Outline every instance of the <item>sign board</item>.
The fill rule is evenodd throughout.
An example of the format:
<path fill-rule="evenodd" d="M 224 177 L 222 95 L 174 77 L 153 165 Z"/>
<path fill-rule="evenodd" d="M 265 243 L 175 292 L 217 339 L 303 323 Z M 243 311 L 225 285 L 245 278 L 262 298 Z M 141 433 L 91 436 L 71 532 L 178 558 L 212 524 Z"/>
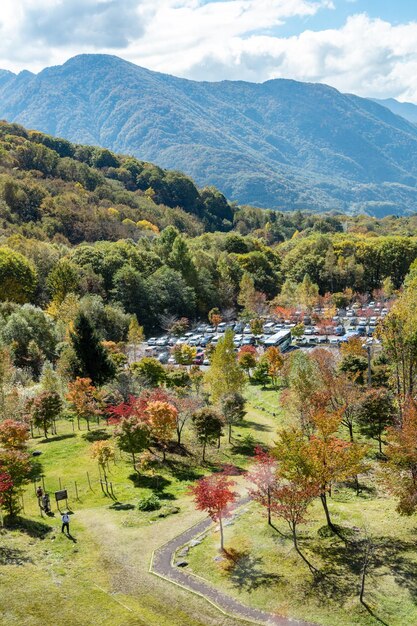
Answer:
<path fill-rule="evenodd" d="M 68 499 L 67 490 L 62 490 L 55 492 L 55 498 L 57 502 L 62 500 L 66 500 Z"/>

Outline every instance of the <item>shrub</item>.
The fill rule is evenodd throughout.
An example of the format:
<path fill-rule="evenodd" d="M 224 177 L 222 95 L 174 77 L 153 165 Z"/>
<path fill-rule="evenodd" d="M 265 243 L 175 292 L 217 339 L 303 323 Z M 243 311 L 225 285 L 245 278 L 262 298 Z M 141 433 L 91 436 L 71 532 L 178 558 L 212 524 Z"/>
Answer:
<path fill-rule="evenodd" d="M 161 508 L 161 503 L 159 497 L 154 494 L 149 495 L 149 496 L 141 498 L 138 503 L 138 509 L 142 511 L 153 511 L 157 510 Z"/>

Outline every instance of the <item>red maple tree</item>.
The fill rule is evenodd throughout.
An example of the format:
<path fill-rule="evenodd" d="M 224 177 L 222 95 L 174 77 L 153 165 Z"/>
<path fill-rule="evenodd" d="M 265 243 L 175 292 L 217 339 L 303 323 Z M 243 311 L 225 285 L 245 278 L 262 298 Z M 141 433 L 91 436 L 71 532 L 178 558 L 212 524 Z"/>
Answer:
<path fill-rule="evenodd" d="M 12 479 L 9 473 L 5 471 L 0 471 L 0 506 L 4 506 L 7 500 L 7 496 L 13 488 L 14 484 Z"/>
<path fill-rule="evenodd" d="M 107 408 L 107 412 L 109 416 L 108 423 L 111 424 L 117 424 L 123 419 L 128 418 L 136 414 L 136 406 L 138 398 L 136 396 L 130 395 L 127 402 L 123 402 L 117 405 L 112 405 Z"/>
<path fill-rule="evenodd" d="M 276 476 L 277 462 L 269 453 L 264 451 L 259 445 L 255 449 L 255 462 L 253 467 L 248 476 L 249 480 L 253 483 L 254 487 L 248 492 L 256 501 L 267 509 L 268 520 L 268 524 L 271 525 L 271 514 L 274 488 L 276 487 Z"/>
<path fill-rule="evenodd" d="M 221 540 L 220 545 L 221 550 L 224 551 L 224 541 L 223 518 L 230 516 L 230 506 L 236 501 L 238 494 L 233 489 L 236 483 L 228 476 L 223 473 L 201 478 L 190 489 L 190 494 L 193 495 L 197 510 L 206 511 L 213 521 L 219 521 L 220 535 Z"/>

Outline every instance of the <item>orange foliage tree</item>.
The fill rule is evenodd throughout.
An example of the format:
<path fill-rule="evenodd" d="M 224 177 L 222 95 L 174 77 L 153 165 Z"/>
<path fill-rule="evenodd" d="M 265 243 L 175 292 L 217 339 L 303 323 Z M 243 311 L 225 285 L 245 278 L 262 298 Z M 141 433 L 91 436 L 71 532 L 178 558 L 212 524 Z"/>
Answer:
<path fill-rule="evenodd" d="M 178 411 L 172 404 L 162 401 L 156 401 L 152 402 L 149 402 L 145 410 L 145 414 L 149 422 L 152 436 L 160 443 L 163 453 L 163 460 L 166 461 L 166 450 L 169 442 L 176 429 L 177 423 L 177 417 Z"/>

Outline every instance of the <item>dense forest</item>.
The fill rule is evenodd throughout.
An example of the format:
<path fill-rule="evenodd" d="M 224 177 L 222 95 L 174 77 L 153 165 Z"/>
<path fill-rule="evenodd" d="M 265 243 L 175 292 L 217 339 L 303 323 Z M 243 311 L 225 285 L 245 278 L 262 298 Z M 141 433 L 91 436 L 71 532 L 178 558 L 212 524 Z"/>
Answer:
<path fill-rule="evenodd" d="M 366 216 L 318 215 L 299 212 L 287 213 L 231 205 L 215 188 L 198 189 L 191 179 L 178 172 L 166 171 L 128 156 L 120 156 L 100 148 L 78 145 L 4 122 L 0 126 L 0 302 L 0 341 L 12 347 L 17 366 L 29 366 L 39 373 L 45 361 L 55 362 L 65 351 L 68 324 L 82 311 L 103 341 L 125 341 L 133 315 L 146 333 L 157 332 L 175 318 L 204 319 L 213 307 L 218 307 L 226 318 L 251 307 L 255 315 L 263 315 L 269 302 L 290 306 L 299 304 L 299 286 L 305 284 L 322 296 L 330 293 L 371 293 L 378 289 L 398 290 L 417 255 L 416 217 L 375 219 Z"/>

